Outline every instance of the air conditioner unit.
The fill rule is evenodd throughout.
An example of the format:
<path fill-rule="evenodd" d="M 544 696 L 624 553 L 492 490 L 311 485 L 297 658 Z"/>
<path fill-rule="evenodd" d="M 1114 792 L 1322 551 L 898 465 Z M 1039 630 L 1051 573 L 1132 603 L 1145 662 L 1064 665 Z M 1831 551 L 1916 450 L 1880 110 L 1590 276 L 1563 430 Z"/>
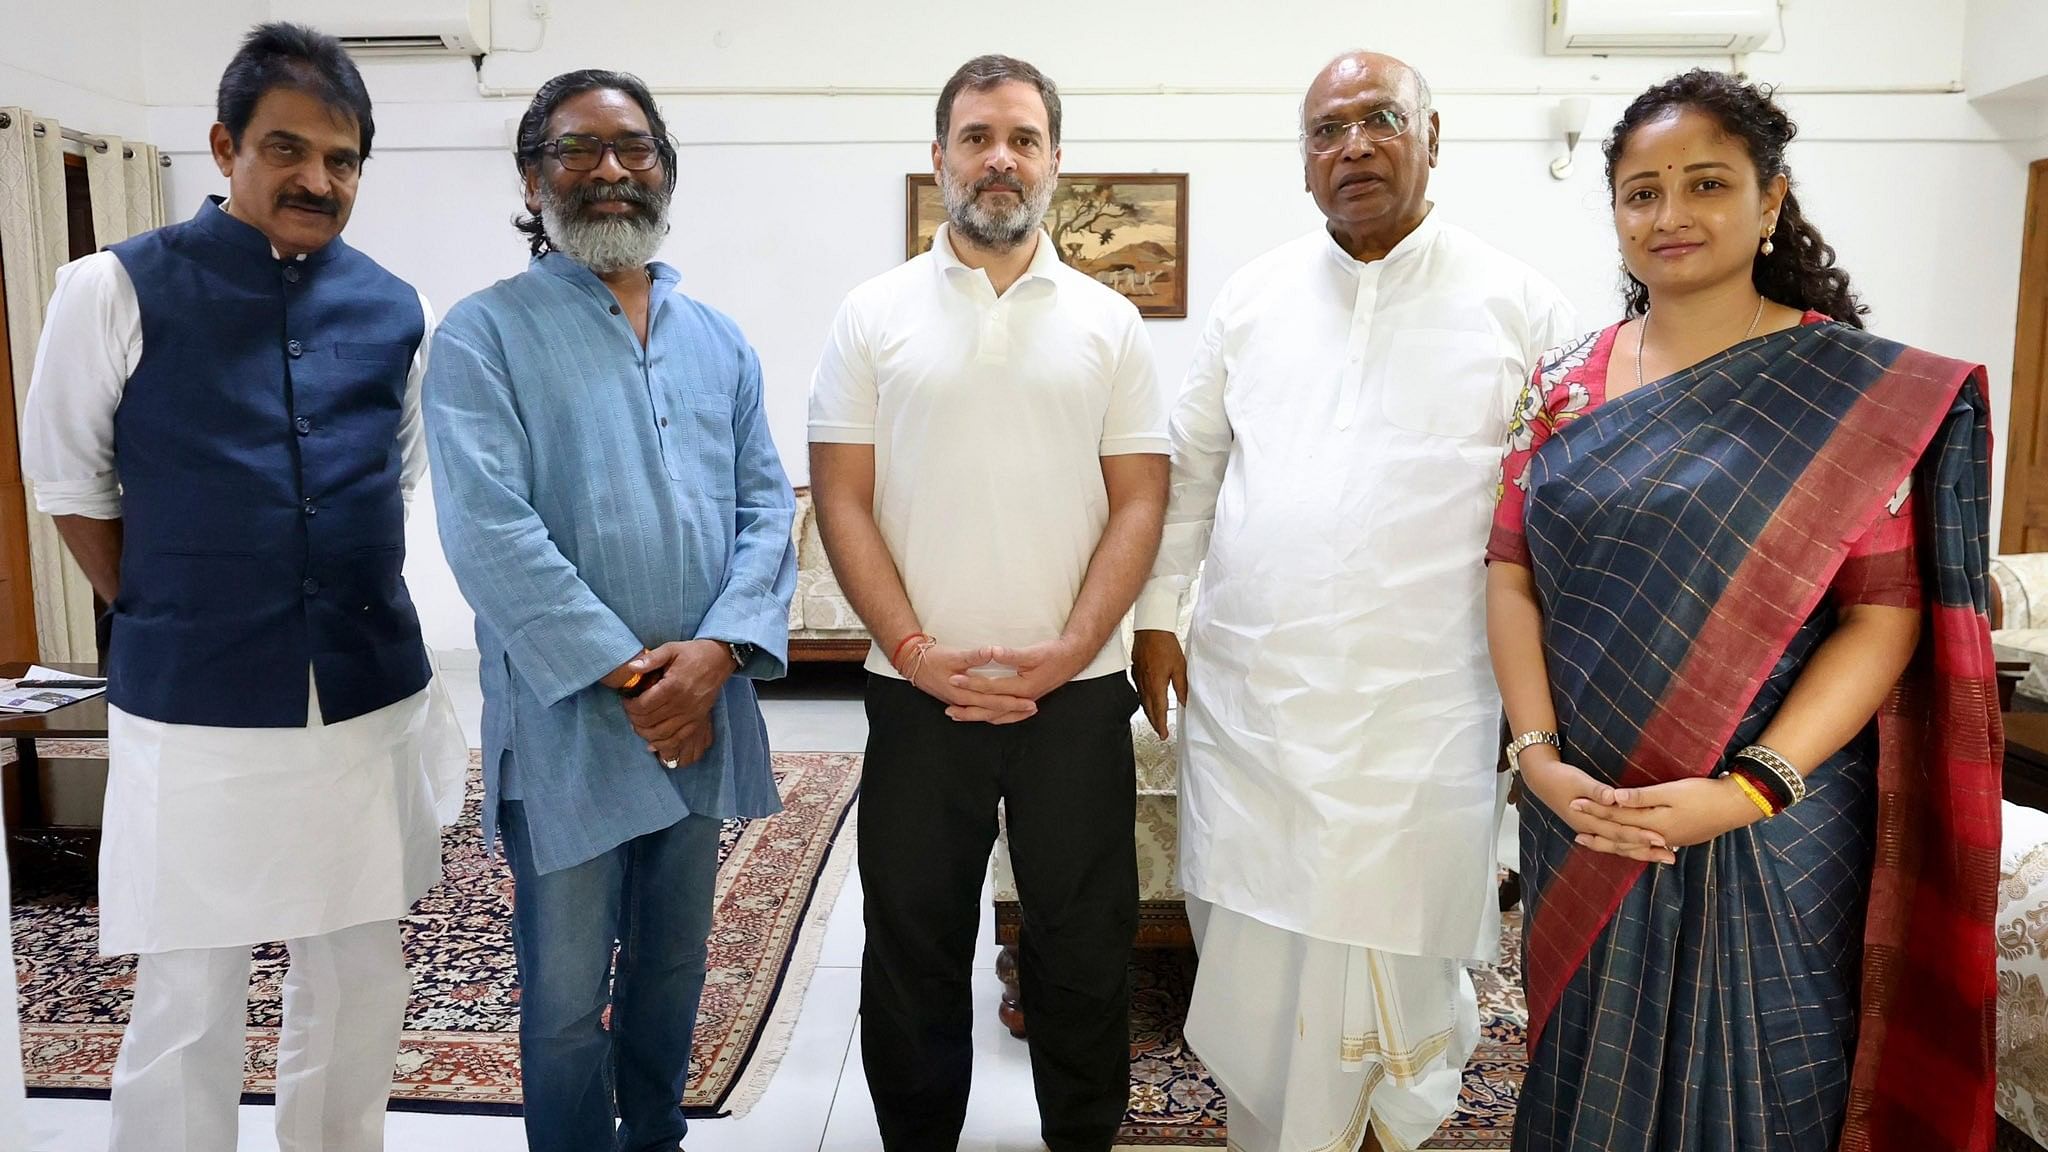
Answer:
<path fill-rule="evenodd" d="M 338 38 L 353 55 L 480 55 L 490 52 L 490 0 L 271 0 L 271 18 L 306 24 Z"/>
<path fill-rule="evenodd" d="M 1553 55 L 1632 54 L 1718 55 L 1751 52 L 1763 46 L 1777 28 L 1780 0 L 1547 0 L 1546 52 Z"/>

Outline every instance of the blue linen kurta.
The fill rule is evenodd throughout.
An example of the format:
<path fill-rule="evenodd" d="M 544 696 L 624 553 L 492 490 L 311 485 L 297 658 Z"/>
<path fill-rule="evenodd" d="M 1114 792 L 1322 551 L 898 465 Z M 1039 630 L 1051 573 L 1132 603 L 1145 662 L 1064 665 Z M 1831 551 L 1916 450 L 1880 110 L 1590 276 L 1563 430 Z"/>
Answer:
<path fill-rule="evenodd" d="M 786 672 L 787 612 L 797 573 L 791 533 L 795 502 L 764 417 L 759 361 L 732 320 L 679 292 L 674 268 L 655 263 L 647 345 L 643 349 L 611 291 L 584 265 L 550 252 L 528 269 L 458 303 L 436 332 L 423 397 L 441 538 L 456 580 L 475 611 L 484 699 L 485 837 L 492 839 L 500 800 L 522 800 L 537 865 L 544 873 L 575 865 L 695 813 L 724 818 L 768 816 L 780 808 L 753 682 Z M 702 761 L 669 771 L 633 732 L 616 694 L 596 682 L 643 648 L 690 637 L 752 643 L 759 649 L 744 673 L 729 680 L 716 707 L 714 743 Z"/>

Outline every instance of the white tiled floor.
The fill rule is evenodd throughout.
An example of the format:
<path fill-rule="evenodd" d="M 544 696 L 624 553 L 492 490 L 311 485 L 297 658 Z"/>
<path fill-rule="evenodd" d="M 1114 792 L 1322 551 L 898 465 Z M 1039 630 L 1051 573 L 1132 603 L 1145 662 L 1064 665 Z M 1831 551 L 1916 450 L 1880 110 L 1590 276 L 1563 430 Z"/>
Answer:
<path fill-rule="evenodd" d="M 789 1048 L 763 1099 L 743 1118 L 693 1121 L 686 1145 L 690 1152 L 865 1152 L 881 1149 L 856 1041 L 861 944 L 861 892 L 857 873 L 849 876 L 830 918 L 819 967 L 814 974 Z M 1004 1032 L 994 1015 L 1000 988 L 994 973 L 995 954 L 985 900 L 982 944 L 975 959 L 976 1018 L 974 1087 L 960 1152 L 1038 1152 L 1037 1122 L 1025 1045 Z M 803 670 L 791 681 L 772 686 L 762 700 L 773 746 L 782 750 L 860 751 L 866 742 L 857 669 Z M 387 1122 L 387 1152 L 516 1152 L 525 1146 L 518 1119 L 393 1112 Z M 38 1152 L 101 1152 L 106 1146 L 109 1107 L 104 1101 L 30 1100 L 31 1147 Z M 473 668 L 443 668 L 473 745 L 481 707 Z M 244 1106 L 239 1152 L 276 1152 L 269 1107 Z"/>

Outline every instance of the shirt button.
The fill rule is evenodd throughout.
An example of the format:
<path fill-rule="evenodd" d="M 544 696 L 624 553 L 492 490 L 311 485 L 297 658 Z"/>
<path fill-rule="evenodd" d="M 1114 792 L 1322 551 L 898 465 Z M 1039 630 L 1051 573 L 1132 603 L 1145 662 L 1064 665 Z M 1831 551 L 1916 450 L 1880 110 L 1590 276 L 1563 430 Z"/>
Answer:
<path fill-rule="evenodd" d="M 610 313 L 615 316 L 623 314 L 620 306 L 616 304 L 612 304 L 609 309 Z"/>
<path fill-rule="evenodd" d="M 317 509 L 313 501 L 309 498 L 303 501 L 303 510 L 305 515 L 309 517 L 316 515 Z"/>
<path fill-rule="evenodd" d="M 320 586 L 318 581 L 309 577 L 302 581 L 302 591 L 309 596 L 316 594 L 319 590 Z"/>
<path fill-rule="evenodd" d="M 301 356 L 304 348 L 299 340 L 288 340 L 287 349 L 288 355 L 293 358 L 297 358 Z"/>
<path fill-rule="evenodd" d="M 300 277 L 300 273 L 297 267 L 293 266 L 288 266 L 284 269 L 283 276 L 287 283 L 295 283 L 299 281 Z"/>
<path fill-rule="evenodd" d="M 664 416 L 659 419 L 659 425 L 664 428 L 668 427 L 669 421 L 667 417 Z"/>
<path fill-rule="evenodd" d="M 301 416 L 294 419 L 294 427 L 298 435 L 305 436 L 309 434 L 312 428 L 312 423 L 309 418 Z"/>

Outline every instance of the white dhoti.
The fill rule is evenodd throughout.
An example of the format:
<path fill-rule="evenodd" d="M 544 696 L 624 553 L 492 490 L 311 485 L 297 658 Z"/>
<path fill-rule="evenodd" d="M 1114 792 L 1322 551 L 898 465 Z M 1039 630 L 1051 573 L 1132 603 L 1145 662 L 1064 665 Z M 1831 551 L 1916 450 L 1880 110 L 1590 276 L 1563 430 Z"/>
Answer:
<path fill-rule="evenodd" d="M 102 953 L 140 953 L 134 1004 L 112 1079 L 113 1152 L 215 1152 L 235 1147 L 252 945 L 282 939 L 290 950 L 278 1060 L 278 1143 L 285 1152 L 371 1152 L 382 1147 L 383 1117 L 409 985 L 397 921 L 440 878 L 440 826 L 458 816 L 468 755 L 451 703 L 437 678 L 426 690 L 380 710 L 334 724 L 323 723 L 315 691 L 304 728 L 235 729 L 164 724 L 109 708 L 109 773 L 100 868 Z"/>
<path fill-rule="evenodd" d="M 1192 897 L 1187 902 L 1201 958 L 1184 1035 L 1227 1097 L 1229 1147 L 1236 1152 L 1356 1152 L 1370 1124 L 1387 1152 L 1403 1152 L 1419 1147 L 1456 1108 L 1464 1064 L 1478 1044 L 1480 1022 L 1475 992 L 1465 966 L 1456 960 L 1402 955 L 1326 941 L 1280 929 Z"/>

